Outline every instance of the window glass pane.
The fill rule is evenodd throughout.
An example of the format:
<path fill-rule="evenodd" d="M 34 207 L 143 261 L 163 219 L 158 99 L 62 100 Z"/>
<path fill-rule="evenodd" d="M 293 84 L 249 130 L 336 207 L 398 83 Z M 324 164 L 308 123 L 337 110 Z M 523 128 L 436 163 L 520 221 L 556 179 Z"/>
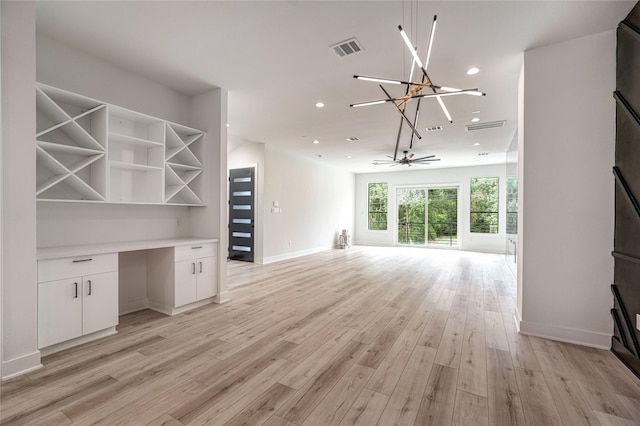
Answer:
<path fill-rule="evenodd" d="M 232 248 L 232 250 L 239 251 L 247 252 L 251 252 L 251 247 L 245 246 L 233 245 Z"/>
<path fill-rule="evenodd" d="M 251 191 L 235 191 L 231 194 L 234 196 L 251 196 Z"/>
<path fill-rule="evenodd" d="M 251 219 L 244 219 L 234 218 L 233 221 L 234 224 L 251 224 Z"/>
<path fill-rule="evenodd" d="M 471 179 L 471 189 L 470 193 L 471 197 L 470 216 L 470 232 L 475 233 L 498 233 L 499 201 L 499 179 L 496 177 L 488 178 L 475 178 Z"/>
<path fill-rule="evenodd" d="M 507 234 L 518 234 L 518 177 L 516 176 L 507 176 L 506 215 L 506 230 Z"/>
<path fill-rule="evenodd" d="M 251 238 L 251 233 L 239 232 L 232 232 L 232 236 L 234 237 L 243 238 Z"/>
<path fill-rule="evenodd" d="M 233 205 L 233 210 L 251 210 L 251 205 Z"/>
<path fill-rule="evenodd" d="M 239 182 L 237 183 L 244 182 L 250 182 L 252 181 L 251 177 L 235 177 L 237 178 L 233 178 L 233 182 Z"/>
<path fill-rule="evenodd" d="M 387 183 L 370 183 L 368 186 L 368 230 L 387 230 L 387 208 L 388 188 Z"/>

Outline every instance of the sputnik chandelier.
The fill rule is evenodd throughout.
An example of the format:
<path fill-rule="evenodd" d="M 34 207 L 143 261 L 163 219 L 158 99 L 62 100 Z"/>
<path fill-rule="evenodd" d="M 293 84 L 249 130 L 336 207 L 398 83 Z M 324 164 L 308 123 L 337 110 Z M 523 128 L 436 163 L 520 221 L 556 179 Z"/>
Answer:
<path fill-rule="evenodd" d="M 431 54 L 436 27 L 437 15 L 434 15 L 428 43 L 428 47 L 425 62 L 421 61 L 415 48 L 401 25 L 398 26 L 400 34 L 412 56 L 412 64 L 408 81 L 353 75 L 355 79 L 379 83 L 380 88 L 386 97 L 385 99 L 351 104 L 350 107 L 361 107 L 386 103 L 392 103 L 400 114 L 400 121 L 394 154 L 393 161 L 397 161 L 397 156 L 403 123 L 407 124 L 412 131 L 410 143 L 410 149 L 413 145 L 414 137 L 422 138 L 416 127 L 419 115 L 420 103 L 423 98 L 436 98 L 444 114 L 449 122 L 453 124 L 453 120 L 443 101 L 443 97 L 462 95 L 483 96 L 487 95 L 476 88 L 470 89 L 464 89 L 435 85 L 429 77 L 427 71 Z M 398 97 L 392 97 L 382 84 L 406 85 L 405 95 Z M 406 113 L 407 104 L 413 99 L 417 99 L 417 103 L 413 121 L 410 120 Z M 422 74 L 420 82 L 413 82 L 413 76 L 416 65 Z M 430 92 L 423 94 L 423 90 Z"/>

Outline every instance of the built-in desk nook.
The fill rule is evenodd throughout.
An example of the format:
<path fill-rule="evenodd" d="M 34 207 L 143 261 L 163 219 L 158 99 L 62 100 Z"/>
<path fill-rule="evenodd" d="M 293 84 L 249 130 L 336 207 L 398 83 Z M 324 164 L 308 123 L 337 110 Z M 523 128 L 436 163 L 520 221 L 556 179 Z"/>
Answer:
<path fill-rule="evenodd" d="M 38 347 L 44 355 L 116 333 L 119 315 L 137 310 L 149 308 L 170 316 L 214 301 L 219 293 L 217 275 L 218 240 L 205 238 L 180 238 L 176 239 L 138 241 L 41 248 L 37 251 L 38 297 Z"/>

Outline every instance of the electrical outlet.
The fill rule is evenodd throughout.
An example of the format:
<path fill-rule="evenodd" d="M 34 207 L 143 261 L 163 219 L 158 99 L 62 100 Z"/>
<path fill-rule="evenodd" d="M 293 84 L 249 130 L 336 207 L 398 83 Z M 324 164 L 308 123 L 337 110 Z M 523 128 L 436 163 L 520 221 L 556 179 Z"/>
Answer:
<path fill-rule="evenodd" d="M 636 317 L 636 327 L 639 331 L 640 329 L 640 314 L 637 314 Z"/>

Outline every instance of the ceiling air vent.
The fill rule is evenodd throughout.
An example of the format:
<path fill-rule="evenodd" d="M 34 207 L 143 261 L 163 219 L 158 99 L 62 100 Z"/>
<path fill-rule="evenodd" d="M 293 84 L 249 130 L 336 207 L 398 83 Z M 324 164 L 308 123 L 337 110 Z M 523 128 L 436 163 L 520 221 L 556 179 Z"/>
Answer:
<path fill-rule="evenodd" d="M 426 127 L 426 131 L 429 132 L 439 131 L 443 130 L 443 126 L 439 125 L 435 126 L 432 126 Z"/>
<path fill-rule="evenodd" d="M 468 125 L 464 126 L 466 127 L 466 131 L 472 131 L 488 129 L 495 128 L 501 128 L 505 126 L 506 124 L 506 120 L 500 120 L 502 121 L 487 122 Z"/>
<path fill-rule="evenodd" d="M 359 138 L 355 137 L 348 137 L 344 139 L 349 142 L 354 142 L 359 140 Z"/>
<path fill-rule="evenodd" d="M 356 38 L 351 38 L 351 39 L 340 42 L 329 47 L 337 54 L 337 55 L 341 57 L 349 55 L 354 54 L 363 50 L 362 46 Z"/>
<path fill-rule="evenodd" d="M 498 121 L 490 121 L 486 123 L 468 124 L 465 126 L 467 130 L 467 132 L 472 132 L 476 130 L 495 129 L 502 127 L 506 124 L 507 124 L 507 120 L 502 120 Z"/>

